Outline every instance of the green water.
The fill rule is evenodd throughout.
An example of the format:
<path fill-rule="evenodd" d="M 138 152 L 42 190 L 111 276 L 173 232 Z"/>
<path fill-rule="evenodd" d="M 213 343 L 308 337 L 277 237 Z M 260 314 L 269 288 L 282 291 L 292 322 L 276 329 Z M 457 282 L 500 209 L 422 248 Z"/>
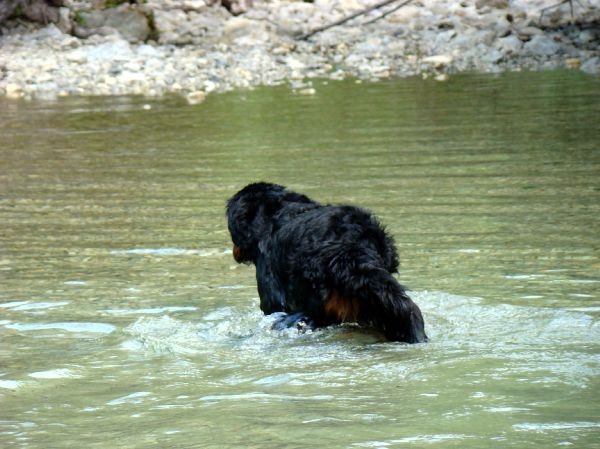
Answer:
<path fill-rule="evenodd" d="M 53 103 L 0 101 L 0 447 L 47 448 L 554 448 L 600 448 L 600 81 L 576 72 L 549 72 L 486 76 L 457 76 L 444 83 L 416 80 L 357 85 L 354 81 L 316 84 L 316 96 L 293 95 L 285 86 L 210 96 L 204 104 L 190 107 L 178 99 L 72 98 Z M 281 183 L 321 201 L 365 205 L 377 214 L 396 238 L 401 257 L 401 278 L 424 313 L 430 343 L 412 346 L 381 342 L 377 336 L 345 326 L 307 334 L 270 331 L 271 318 L 259 313 L 253 268 L 234 264 L 224 218 L 224 201 L 245 184 L 258 179 Z"/>

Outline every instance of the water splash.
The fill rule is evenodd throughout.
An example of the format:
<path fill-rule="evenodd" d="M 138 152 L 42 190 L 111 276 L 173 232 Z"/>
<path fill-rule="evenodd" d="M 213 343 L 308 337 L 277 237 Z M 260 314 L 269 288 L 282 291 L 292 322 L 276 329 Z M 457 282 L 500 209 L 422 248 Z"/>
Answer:
<path fill-rule="evenodd" d="M 275 331 L 270 328 L 277 317 L 262 315 L 258 308 L 244 309 L 229 307 L 214 310 L 197 323 L 165 316 L 158 317 L 141 317 L 123 330 L 133 338 L 122 346 L 127 350 L 198 357 L 211 366 L 241 366 L 258 364 L 278 370 L 285 369 L 287 383 L 343 383 L 340 379 L 348 376 L 356 378 L 403 379 L 426 378 L 428 369 L 440 363 L 447 363 L 448 353 L 456 353 L 456 359 L 465 362 L 487 358 L 499 361 L 487 374 L 499 379 L 527 374 L 533 382 L 570 384 L 585 387 L 589 379 L 600 371 L 600 360 L 594 352 L 600 340 L 600 326 L 590 315 L 569 311 L 507 305 L 491 305 L 478 298 L 464 297 L 437 292 L 412 292 L 413 299 L 422 307 L 431 341 L 424 345 L 383 342 L 379 336 L 352 326 L 338 326 L 306 333 L 293 329 Z M 318 376 L 288 374 L 309 366 L 320 367 Z M 346 370 L 346 366 L 355 366 L 354 370 Z M 323 370 L 322 365 L 329 365 L 330 369 Z"/>
<path fill-rule="evenodd" d="M 17 323 L 5 324 L 4 327 L 10 329 L 25 332 L 30 331 L 53 330 L 60 330 L 75 333 L 97 333 L 106 334 L 114 332 L 117 328 L 115 326 L 107 323 L 81 322 L 60 322 L 58 323 Z"/>

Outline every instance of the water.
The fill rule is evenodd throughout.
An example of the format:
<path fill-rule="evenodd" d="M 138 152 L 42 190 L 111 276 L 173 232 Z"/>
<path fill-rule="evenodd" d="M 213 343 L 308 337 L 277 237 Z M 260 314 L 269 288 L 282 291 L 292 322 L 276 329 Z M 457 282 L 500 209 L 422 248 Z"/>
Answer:
<path fill-rule="evenodd" d="M 214 96 L 192 108 L 177 99 L 71 98 L 54 103 L 0 102 L 0 446 L 34 448 L 199 448 L 247 447 L 256 448 L 600 448 L 600 150 L 600 85 L 597 79 L 568 71 L 487 76 L 456 76 L 446 83 L 417 80 L 356 84 L 351 81 L 316 85 L 316 97 L 298 96 L 283 86 Z M 243 185 L 256 179 L 284 183 L 321 201 L 351 203 L 371 207 L 395 237 L 401 253 L 401 277 L 424 312 L 430 343 L 412 346 L 382 342 L 378 336 L 349 326 L 304 334 L 270 331 L 273 318 L 260 314 L 253 269 L 233 263 L 224 217 L 224 201 Z"/>

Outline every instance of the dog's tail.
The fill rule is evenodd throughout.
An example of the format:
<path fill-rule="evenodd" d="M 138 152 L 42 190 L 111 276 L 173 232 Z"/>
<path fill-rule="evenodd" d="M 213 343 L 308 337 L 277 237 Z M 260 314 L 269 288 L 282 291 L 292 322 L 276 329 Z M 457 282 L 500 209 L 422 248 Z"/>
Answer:
<path fill-rule="evenodd" d="M 329 264 L 333 287 L 325 303 L 325 312 L 329 317 L 342 321 L 354 321 L 360 324 L 372 326 L 379 330 L 390 340 L 412 343 L 418 343 L 427 341 L 422 314 L 419 308 L 407 294 L 403 286 L 377 262 L 377 252 L 373 253 L 362 247 L 356 247 L 337 254 Z"/>

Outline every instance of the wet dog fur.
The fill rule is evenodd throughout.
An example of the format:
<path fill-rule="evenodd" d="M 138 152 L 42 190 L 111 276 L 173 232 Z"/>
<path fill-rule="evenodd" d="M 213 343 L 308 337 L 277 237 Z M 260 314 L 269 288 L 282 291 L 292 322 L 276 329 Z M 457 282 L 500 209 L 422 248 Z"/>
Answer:
<path fill-rule="evenodd" d="M 314 328 L 349 322 L 377 329 L 389 340 L 416 343 L 427 341 L 421 309 L 407 296 L 405 289 L 392 275 L 398 271 L 399 258 L 392 238 L 371 213 L 363 209 L 347 205 L 324 205 L 280 185 L 260 182 L 248 185 L 231 197 L 227 204 L 228 226 L 233 243 L 233 256 L 238 263 L 255 264 L 261 310 L 266 314 L 281 312 L 288 314 L 278 321 L 279 326 L 306 325 Z"/>

